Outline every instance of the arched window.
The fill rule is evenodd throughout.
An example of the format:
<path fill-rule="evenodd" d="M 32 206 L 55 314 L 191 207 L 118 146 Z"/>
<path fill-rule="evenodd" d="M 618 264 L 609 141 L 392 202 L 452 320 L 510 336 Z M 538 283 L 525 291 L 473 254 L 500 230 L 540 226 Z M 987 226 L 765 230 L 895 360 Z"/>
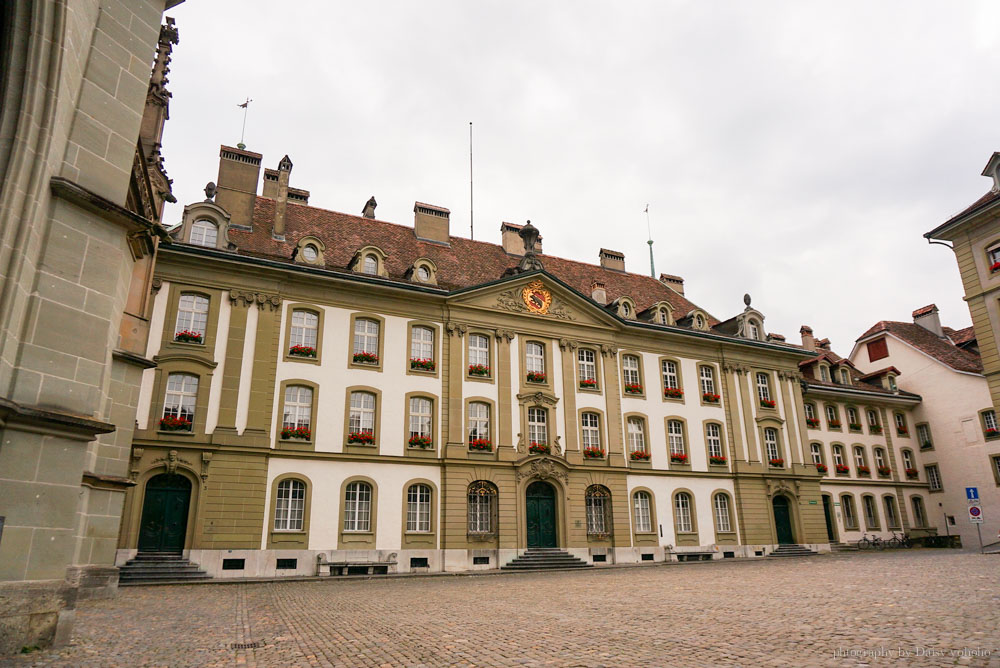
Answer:
<path fill-rule="evenodd" d="M 296 479 L 285 479 L 278 484 L 276 496 L 274 524 L 274 531 L 302 531 L 305 502 L 305 483 Z"/>
<path fill-rule="evenodd" d="M 424 397 L 411 397 L 409 403 L 409 435 L 412 446 L 414 439 L 432 439 L 432 401 Z"/>
<path fill-rule="evenodd" d="M 662 325 L 669 325 L 669 312 L 665 309 L 659 309 L 657 312 L 657 322 Z"/>
<path fill-rule="evenodd" d="M 855 508 L 853 495 L 849 494 L 845 494 L 841 496 L 841 503 L 843 511 L 845 529 L 858 529 L 857 517 Z"/>
<path fill-rule="evenodd" d="M 628 386 L 637 387 L 641 390 L 639 357 L 632 355 L 625 355 L 622 359 L 624 383 L 628 392 Z"/>
<path fill-rule="evenodd" d="M 685 492 L 680 492 L 675 495 L 674 500 L 675 530 L 678 533 L 689 533 L 693 532 L 692 514 L 692 503 L 690 495 Z"/>
<path fill-rule="evenodd" d="M 490 405 L 484 402 L 470 402 L 468 406 L 468 412 L 469 444 L 471 445 L 478 441 L 489 441 L 490 437 Z"/>
<path fill-rule="evenodd" d="M 374 355 L 376 362 L 379 348 L 379 337 L 380 323 L 376 320 L 364 318 L 357 318 L 354 325 L 353 352 L 354 356 L 365 355 Z"/>
<path fill-rule="evenodd" d="M 760 332 L 758 323 L 752 319 L 748 321 L 748 330 L 749 338 L 756 340 L 760 340 Z"/>
<path fill-rule="evenodd" d="M 771 401 L 771 393 L 768 373 L 758 372 L 756 375 L 756 382 L 758 395 L 760 402 Z"/>
<path fill-rule="evenodd" d="M 700 372 L 701 387 L 703 395 L 716 395 L 715 386 L 714 369 L 706 364 L 700 367 Z"/>
<path fill-rule="evenodd" d="M 841 383 L 845 385 L 850 385 L 850 377 L 849 372 L 846 368 L 842 368 L 840 371 Z"/>
<path fill-rule="evenodd" d="M 706 328 L 706 322 L 704 317 L 700 314 L 696 314 L 695 319 L 695 325 L 696 329 L 703 330 Z"/>
<path fill-rule="evenodd" d="M 716 423 L 708 423 L 705 427 L 707 448 L 710 457 L 720 457 L 724 456 L 722 444 L 721 431 L 720 425 Z"/>
<path fill-rule="evenodd" d="M 362 481 L 349 483 L 345 491 L 344 532 L 369 532 L 371 525 L 371 512 L 372 490 L 371 485 Z"/>
<path fill-rule="evenodd" d="M 887 523 L 887 527 L 892 528 L 899 526 L 898 515 L 896 508 L 895 499 L 891 496 L 884 496 L 884 502 L 886 519 Z"/>
<path fill-rule="evenodd" d="M 586 412 L 581 415 L 582 443 L 584 449 L 593 448 L 600 449 L 601 445 L 599 423 L 599 414 L 591 412 Z"/>
<path fill-rule="evenodd" d="M 877 427 L 879 424 L 877 412 L 875 410 L 869 409 L 867 412 L 868 422 L 870 427 Z"/>
<path fill-rule="evenodd" d="M 645 422 L 641 417 L 629 417 L 627 421 L 627 433 L 629 453 L 646 451 Z"/>
<path fill-rule="evenodd" d="M 621 315 L 626 318 L 631 318 L 632 311 L 630 303 L 626 301 L 622 301 L 620 309 Z"/>
<path fill-rule="evenodd" d="M 811 451 L 812 460 L 814 464 L 823 464 L 822 455 L 822 447 L 820 443 L 811 443 L 810 447 Z"/>
<path fill-rule="evenodd" d="M 836 428 L 840 426 L 839 414 L 835 405 L 827 404 L 825 407 L 828 426 L 832 428 Z"/>
<path fill-rule="evenodd" d="M 914 524 L 917 527 L 926 527 L 926 516 L 922 498 L 918 496 L 914 496 L 911 500 L 912 510 L 913 508 Z"/>
<path fill-rule="evenodd" d="M 308 262 L 315 262 L 319 256 L 319 252 L 316 245 L 311 243 L 303 246 L 302 249 L 302 258 Z"/>
<path fill-rule="evenodd" d="M 526 370 L 529 375 L 529 380 L 532 380 L 532 374 L 542 374 L 544 378 L 545 368 L 544 345 L 538 342 L 531 341 L 526 343 L 526 349 L 525 354 Z"/>
<path fill-rule="evenodd" d="M 905 470 L 915 470 L 913 463 L 913 457 L 912 452 L 908 449 L 903 449 L 902 454 L 903 466 Z"/>
<path fill-rule="evenodd" d="M 679 389 L 680 387 L 677 363 L 670 360 L 663 360 L 661 364 L 661 371 L 664 390 L 671 389 Z"/>
<path fill-rule="evenodd" d="M 587 488 L 585 496 L 587 523 L 587 534 L 593 536 L 605 536 L 610 535 L 612 526 L 611 515 L 611 493 L 607 488 L 601 485 L 592 485 Z"/>
<path fill-rule="evenodd" d="M 175 329 L 175 340 L 202 344 L 206 330 L 209 307 L 209 299 L 203 296 L 194 294 L 180 294 Z"/>
<path fill-rule="evenodd" d="M 294 430 L 303 429 L 307 431 L 311 430 L 311 421 L 313 402 L 313 390 L 308 386 L 288 385 L 285 389 L 282 426 L 283 430 Z"/>
<path fill-rule="evenodd" d="M 367 275 L 377 275 L 378 271 L 378 259 L 372 254 L 366 254 L 363 260 L 363 273 Z"/>
<path fill-rule="evenodd" d="M 857 409 L 853 407 L 848 407 L 847 411 L 849 426 L 852 429 L 860 429 L 861 425 L 858 419 Z"/>
<path fill-rule="evenodd" d="M 349 431 L 353 434 L 374 434 L 376 405 L 376 398 L 373 393 L 362 391 L 351 392 L 349 420 Z"/>
<path fill-rule="evenodd" d="M 904 414 L 897 412 L 894 416 L 895 423 L 898 435 L 908 435 L 908 430 Z"/>
<path fill-rule="evenodd" d="M 776 429 L 769 427 L 763 430 L 766 454 L 769 461 L 781 459 L 778 444 L 778 434 Z"/>
<path fill-rule="evenodd" d="M 593 350 L 587 349 L 580 349 L 578 352 L 578 367 L 579 381 L 581 386 L 592 387 L 596 387 L 596 356 Z"/>
<path fill-rule="evenodd" d="M 854 450 L 855 462 L 856 466 L 860 469 L 862 467 L 866 467 L 866 461 L 864 449 L 862 446 L 855 446 Z"/>
<path fill-rule="evenodd" d="M 496 486 L 491 482 L 479 480 L 470 484 L 468 490 L 468 533 L 472 535 L 494 535 L 496 531 L 496 520 L 498 491 Z"/>
<path fill-rule="evenodd" d="M 196 221 L 191 225 L 190 236 L 190 244 L 214 248 L 218 246 L 218 226 L 211 221 L 202 219 Z"/>
<path fill-rule="evenodd" d="M 194 420 L 199 378 L 193 375 L 180 373 L 173 373 L 168 376 L 167 385 L 164 401 L 163 420 L 161 420 L 161 428 L 168 428 L 172 430 L 191 430 Z"/>
<path fill-rule="evenodd" d="M 527 410 L 528 422 L 528 438 L 531 443 L 544 444 L 548 444 L 547 419 L 547 411 L 542 408 L 532 407 Z"/>
<path fill-rule="evenodd" d="M 729 497 L 725 494 L 719 493 L 715 495 L 713 503 L 716 523 L 717 531 L 721 533 L 731 532 L 732 528 L 730 510 Z"/>
<path fill-rule="evenodd" d="M 842 466 L 846 465 L 845 460 L 843 446 L 839 445 L 833 445 L 833 450 L 834 464 L 837 466 Z"/>
<path fill-rule="evenodd" d="M 425 484 L 413 484 L 407 490 L 407 509 L 406 532 L 421 532 L 426 533 L 431 531 L 431 487 Z"/>
<path fill-rule="evenodd" d="M 638 491 L 634 493 L 633 498 L 635 529 L 637 533 L 647 533 L 652 532 L 651 512 L 650 509 L 651 506 L 649 493 L 644 491 Z"/>
<path fill-rule="evenodd" d="M 814 404 L 810 403 L 805 403 L 804 406 L 805 415 L 808 420 L 815 420 L 815 408 Z"/>
<path fill-rule="evenodd" d="M 290 346 L 293 347 L 299 346 L 312 349 L 314 358 L 317 345 L 317 337 L 319 317 L 315 312 L 299 309 L 295 309 L 292 313 L 290 336 Z"/>
<path fill-rule="evenodd" d="M 866 527 L 870 530 L 879 527 L 877 508 L 874 497 L 870 495 L 864 495 L 862 498 L 863 506 L 865 514 Z"/>
<path fill-rule="evenodd" d="M 416 273 L 417 277 L 420 282 L 428 282 L 431 278 L 431 271 L 429 267 L 424 264 L 419 264 L 416 269 Z"/>
<path fill-rule="evenodd" d="M 669 420 L 667 424 L 669 451 L 671 455 L 686 453 L 686 447 L 684 433 L 684 426 L 682 422 L 678 420 Z"/>
<path fill-rule="evenodd" d="M 433 362 L 434 356 L 434 331 L 432 328 L 423 326 L 415 326 L 411 328 L 411 345 L 410 354 L 411 362 L 415 360 L 420 361 L 428 361 Z"/>
<path fill-rule="evenodd" d="M 876 467 L 885 467 L 886 463 L 885 454 L 883 449 L 877 446 L 874 450 L 874 456 Z"/>
<path fill-rule="evenodd" d="M 830 379 L 829 374 L 829 368 L 825 365 L 821 365 L 820 368 L 821 376 L 821 380 L 828 383 Z"/>

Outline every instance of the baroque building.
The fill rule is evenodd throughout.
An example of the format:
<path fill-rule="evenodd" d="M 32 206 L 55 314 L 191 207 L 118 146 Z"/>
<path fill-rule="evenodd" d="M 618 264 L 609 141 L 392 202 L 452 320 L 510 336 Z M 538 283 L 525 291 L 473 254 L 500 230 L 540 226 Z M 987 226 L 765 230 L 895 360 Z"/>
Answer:
<path fill-rule="evenodd" d="M 263 174 L 263 194 L 257 193 L 263 156 L 245 149 L 222 146 L 217 184 L 208 184 L 205 201 L 190 204 L 159 253 L 147 317 L 153 332 L 144 355 L 158 365 L 144 372 L 135 431 L 118 560 L 127 570 L 141 567 L 142 553 L 182 553 L 215 578 L 350 572 L 455 571 L 504 567 L 532 548 L 558 548 L 589 564 L 764 556 L 789 543 L 821 551 L 867 532 L 919 529 L 933 534 L 933 519 L 922 513 L 926 481 L 901 478 L 907 443 L 880 429 L 901 414 L 909 425 L 919 397 L 864 377 L 847 360 L 764 332 L 764 315 L 745 298 L 745 310 L 722 322 L 686 298 L 683 279 L 663 274 L 657 279 L 627 272 L 623 253 L 601 248 L 597 265 L 545 255 L 535 226 L 502 223 L 499 245 L 450 235 L 448 208 L 416 202 L 412 227 L 378 220 L 373 197 L 356 216 L 309 206 L 310 192 L 290 186 L 292 163 L 288 156 Z M 839 411 L 841 424 L 810 425 L 806 408 Z M 852 409 L 862 427 L 844 426 Z M 850 471 L 834 470 L 840 456 Z"/>

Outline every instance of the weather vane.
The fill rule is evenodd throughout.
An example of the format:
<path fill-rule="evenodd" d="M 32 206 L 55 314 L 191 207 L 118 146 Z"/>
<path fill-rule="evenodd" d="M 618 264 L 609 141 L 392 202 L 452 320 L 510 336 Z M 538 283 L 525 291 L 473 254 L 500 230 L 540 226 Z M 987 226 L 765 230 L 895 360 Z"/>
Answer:
<path fill-rule="evenodd" d="M 243 124 L 241 132 L 241 139 L 237 146 L 239 149 L 243 150 L 247 147 L 244 142 L 246 121 L 248 109 L 248 105 L 253 101 L 251 98 L 247 97 L 244 103 L 238 104 L 238 107 L 244 109 L 244 115 Z"/>

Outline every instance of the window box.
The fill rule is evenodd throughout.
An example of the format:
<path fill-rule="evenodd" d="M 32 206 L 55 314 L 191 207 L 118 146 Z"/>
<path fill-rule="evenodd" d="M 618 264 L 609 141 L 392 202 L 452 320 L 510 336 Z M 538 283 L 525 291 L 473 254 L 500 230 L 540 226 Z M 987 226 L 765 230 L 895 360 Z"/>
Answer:
<path fill-rule="evenodd" d="M 289 356 L 309 358 L 316 359 L 317 353 L 316 348 L 302 345 L 294 345 L 289 348 L 288 353 Z"/>
<path fill-rule="evenodd" d="M 583 450 L 583 455 L 585 459 L 601 459 L 605 457 L 605 450 L 602 448 L 596 447 L 590 446 L 592 447 L 585 447 Z"/>
<path fill-rule="evenodd" d="M 990 268 L 991 273 L 996 273 L 994 272 L 1000 271 L 1000 261 L 993 263 Z"/>
<path fill-rule="evenodd" d="M 914 480 L 919 478 L 919 473 L 917 469 L 911 468 L 905 469 L 905 474 L 908 479 Z"/>
<path fill-rule="evenodd" d="M 759 399 L 759 403 L 762 408 L 774 409 L 776 404 L 775 400 L 763 399 Z"/>
<path fill-rule="evenodd" d="M 433 445 L 432 440 L 429 436 L 412 435 L 408 441 L 408 446 L 423 449 L 430 449 Z"/>
<path fill-rule="evenodd" d="M 702 400 L 707 403 L 715 404 L 719 403 L 720 399 L 720 395 L 712 393 L 703 393 Z"/>
<path fill-rule="evenodd" d="M 287 440 L 292 439 L 307 440 L 311 440 L 311 429 L 308 427 L 286 428 L 288 427 L 282 429 L 281 434 L 281 438 Z"/>
<path fill-rule="evenodd" d="M 493 447 L 492 442 L 488 439 L 475 439 L 469 442 L 469 451 L 486 452 L 492 452 Z"/>
<path fill-rule="evenodd" d="M 594 379 L 585 379 L 579 381 L 579 388 L 582 389 L 597 390 L 597 381 Z"/>
<path fill-rule="evenodd" d="M 636 384 L 625 384 L 624 387 L 624 393 L 629 394 L 639 395 L 643 393 L 643 389 L 642 385 Z"/>
<path fill-rule="evenodd" d="M 868 476 L 870 476 L 870 468 L 867 466 L 862 465 L 857 467 L 857 471 L 859 475 Z"/>
<path fill-rule="evenodd" d="M 203 344 L 203 334 L 201 333 L 189 330 L 183 330 L 175 333 L 174 338 L 175 342 Z"/>
<path fill-rule="evenodd" d="M 726 456 L 712 455 L 709 458 L 709 463 L 712 465 L 718 465 L 723 466 L 727 464 L 727 460 Z"/>
<path fill-rule="evenodd" d="M 880 425 L 869 425 L 869 432 L 872 434 L 881 434 L 883 430 L 882 426 Z"/>
<path fill-rule="evenodd" d="M 490 374 L 490 368 L 488 365 L 478 364 L 471 364 L 468 368 L 468 372 L 470 376 L 484 377 L 488 377 Z"/>
<path fill-rule="evenodd" d="M 933 443 L 930 441 L 925 441 L 921 443 L 920 448 L 923 450 L 929 449 L 933 448 Z"/>
<path fill-rule="evenodd" d="M 829 421 L 828 425 L 830 429 L 840 429 L 842 423 L 839 421 Z"/>
<path fill-rule="evenodd" d="M 351 444 L 370 445 L 375 445 L 374 434 L 367 432 L 353 432 L 348 435 L 347 443 Z"/>
<path fill-rule="evenodd" d="M 543 443 L 539 443 L 532 441 L 528 448 L 528 452 L 532 454 L 550 454 L 551 450 L 550 445 Z"/>
<path fill-rule="evenodd" d="M 987 428 L 989 429 L 984 430 L 984 437 L 987 439 L 991 439 L 995 438 L 1000 437 L 1000 430 L 992 428 Z"/>
<path fill-rule="evenodd" d="M 897 426 L 896 431 L 897 431 L 897 435 L 902 436 L 908 436 L 908 428 L 904 426 L 903 427 Z"/>
<path fill-rule="evenodd" d="M 887 477 L 891 475 L 891 468 L 888 466 L 878 466 L 877 469 L 878 474 L 883 477 Z"/>
<path fill-rule="evenodd" d="M 190 420 L 182 417 L 180 418 L 172 416 L 165 416 L 159 420 L 159 429 L 162 431 L 191 431 L 192 427 L 192 424 Z"/>
<path fill-rule="evenodd" d="M 528 372 L 526 376 L 527 382 L 538 383 L 546 383 L 546 374 L 539 372 Z"/>
<path fill-rule="evenodd" d="M 649 461 L 651 455 L 649 451 L 632 451 L 629 457 L 631 461 L 640 461 L 642 462 Z"/>
<path fill-rule="evenodd" d="M 849 466 L 843 464 L 839 464 L 835 466 L 835 470 L 837 475 L 842 475 L 844 476 L 849 475 L 850 471 Z"/>
<path fill-rule="evenodd" d="M 683 398 L 683 390 L 679 388 L 669 387 L 664 389 L 664 397 L 666 398 L 679 399 Z"/>
<path fill-rule="evenodd" d="M 859 423 L 849 423 L 848 427 L 851 432 L 861 432 L 862 430 L 862 425 Z"/>
<path fill-rule="evenodd" d="M 769 460 L 769 465 L 774 468 L 784 468 L 784 458 L 773 458 Z"/>
<path fill-rule="evenodd" d="M 827 466 L 825 464 L 821 463 L 816 463 L 814 464 L 818 472 L 822 474 L 826 474 L 828 470 Z"/>
<path fill-rule="evenodd" d="M 427 358 L 410 358 L 410 369 L 414 370 L 431 372 L 435 371 L 436 366 L 434 360 Z"/>
<path fill-rule="evenodd" d="M 671 463 L 686 464 L 688 463 L 688 455 L 685 453 L 670 453 L 670 459 Z"/>
<path fill-rule="evenodd" d="M 364 352 L 353 354 L 353 363 L 364 364 L 377 365 L 379 361 L 379 356 L 375 353 Z"/>
<path fill-rule="evenodd" d="M 820 424 L 819 418 L 806 418 L 806 423 L 809 428 L 819 428 Z"/>

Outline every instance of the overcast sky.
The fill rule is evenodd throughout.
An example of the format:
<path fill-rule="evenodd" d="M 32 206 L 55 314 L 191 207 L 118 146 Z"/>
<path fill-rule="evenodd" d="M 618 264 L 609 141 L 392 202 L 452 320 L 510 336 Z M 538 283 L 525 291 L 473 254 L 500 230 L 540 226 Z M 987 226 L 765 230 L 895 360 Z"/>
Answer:
<path fill-rule="evenodd" d="M 649 273 L 645 205 L 654 231 L 656 271 L 684 276 L 687 296 L 721 320 L 742 310 L 745 291 L 766 317 L 765 328 L 799 342 L 799 325 L 808 324 L 845 356 L 860 333 L 880 319 L 909 320 L 913 309 L 935 301 L 947 326 L 970 325 L 953 252 L 927 244 L 922 235 L 987 192 L 992 182 L 979 174 L 994 150 L 1000 150 L 1000 3 L 992 2 L 611 2 L 378 2 L 358 3 L 191 0 L 169 11 L 181 30 L 168 85 L 173 94 L 163 150 L 179 204 L 167 206 L 165 223 L 179 222 L 183 204 L 202 199 L 205 182 L 217 180 L 218 145 L 238 143 L 243 115 L 237 104 L 251 97 L 245 143 L 273 169 L 286 152 L 294 163 L 290 185 L 308 189 L 314 206 L 357 214 L 374 194 L 380 219 L 411 225 L 415 199 L 451 208 L 451 234 L 469 236 L 469 121 L 475 124 L 475 238 L 499 243 L 500 221 L 531 222 L 542 231 L 545 253 L 596 263 L 600 246 L 623 251 L 629 271 Z"/>

